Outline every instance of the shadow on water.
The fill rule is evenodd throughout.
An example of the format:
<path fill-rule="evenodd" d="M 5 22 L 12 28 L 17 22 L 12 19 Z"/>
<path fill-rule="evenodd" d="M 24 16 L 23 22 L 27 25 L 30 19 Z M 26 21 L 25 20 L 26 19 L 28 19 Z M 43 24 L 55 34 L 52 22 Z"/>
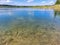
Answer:
<path fill-rule="evenodd" d="M 60 20 L 59 22 L 60 18 L 60 15 L 59 17 L 60 13 L 60 12 L 56 11 L 55 11 L 52 9 L 41 9 L 27 8 L 0 8 L 0 42 L 1 40 L 0 44 L 3 45 L 10 45 L 8 44 L 13 45 L 56 45 L 54 44 L 60 45 L 59 43 L 60 41 L 59 42 L 60 34 Z"/>

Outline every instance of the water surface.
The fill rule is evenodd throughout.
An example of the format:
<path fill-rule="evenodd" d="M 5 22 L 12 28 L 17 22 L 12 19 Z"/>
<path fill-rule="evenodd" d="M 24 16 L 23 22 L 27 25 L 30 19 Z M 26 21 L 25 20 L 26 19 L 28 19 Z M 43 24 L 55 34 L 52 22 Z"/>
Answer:
<path fill-rule="evenodd" d="M 36 26 L 44 28 L 51 28 L 49 30 L 54 30 L 52 29 L 53 27 L 55 31 L 56 30 L 59 31 L 60 29 L 60 20 L 59 22 L 60 18 L 60 15 L 59 17 L 60 13 L 60 12 L 55 11 L 52 9 L 39 9 L 25 8 L 11 8 L 13 9 L 9 8 L 3 8 L 1 9 L 0 7 L 0 28 L 6 30 L 10 30 L 7 28 L 11 28 L 12 25 L 22 26 L 29 27 L 27 26 L 31 26 L 35 27 Z M 4 29 L 5 28 L 7 29 Z"/>
<path fill-rule="evenodd" d="M 54 44 L 59 45 L 60 43 L 59 44 L 60 40 L 59 42 L 60 39 L 60 12 L 58 11 L 56 11 L 52 9 L 40 9 L 34 8 L 36 9 L 32 8 L 0 8 L 0 44 L 2 45 L 6 45 L 6 44 L 10 45 L 8 44 L 13 45 L 25 45 L 23 44 L 30 45 L 56 45 Z M 5 43 L 4 41 L 5 39 Z"/>

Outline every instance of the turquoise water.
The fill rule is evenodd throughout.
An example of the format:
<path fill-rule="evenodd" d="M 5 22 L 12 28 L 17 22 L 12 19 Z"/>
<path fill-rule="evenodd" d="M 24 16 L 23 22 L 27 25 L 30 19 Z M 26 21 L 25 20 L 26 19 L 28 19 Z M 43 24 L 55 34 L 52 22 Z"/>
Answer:
<path fill-rule="evenodd" d="M 0 8 L 0 30 L 6 31 L 4 30 L 9 30 L 14 27 L 21 28 L 28 28 L 28 27 L 36 29 L 39 28 L 47 30 L 53 30 L 60 31 L 60 12 L 58 11 L 56 11 L 52 9 L 38 9 L 34 8 L 36 9 L 32 8 Z"/>

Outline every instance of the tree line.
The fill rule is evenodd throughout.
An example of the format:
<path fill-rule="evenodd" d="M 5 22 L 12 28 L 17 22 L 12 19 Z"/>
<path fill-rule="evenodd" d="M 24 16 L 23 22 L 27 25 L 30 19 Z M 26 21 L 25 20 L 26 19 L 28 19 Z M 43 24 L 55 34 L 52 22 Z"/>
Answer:
<path fill-rule="evenodd" d="M 60 0 L 57 0 L 56 4 L 60 4 Z"/>

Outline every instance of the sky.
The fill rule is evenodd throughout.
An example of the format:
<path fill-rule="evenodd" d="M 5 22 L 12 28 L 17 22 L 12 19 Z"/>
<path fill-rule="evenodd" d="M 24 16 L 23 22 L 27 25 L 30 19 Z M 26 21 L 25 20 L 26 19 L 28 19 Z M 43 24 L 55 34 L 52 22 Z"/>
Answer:
<path fill-rule="evenodd" d="M 56 0 L 0 0 L 0 4 L 4 4 L 13 5 L 23 5 L 21 6 L 25 5 L 27 6 L 34 5 L 50 5 L 55 4 Z"/>

